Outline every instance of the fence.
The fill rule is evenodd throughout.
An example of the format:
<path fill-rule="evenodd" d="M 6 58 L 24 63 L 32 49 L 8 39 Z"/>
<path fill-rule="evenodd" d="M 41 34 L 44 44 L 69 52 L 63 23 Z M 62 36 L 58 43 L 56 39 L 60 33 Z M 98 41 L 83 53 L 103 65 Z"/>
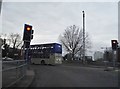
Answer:
<path fill-rule="evenodd" d="M 27 68 L 27 65 L 24 60 L 15 60 L 13 61 L 3 61 L 2 64 L 2 87 L 9 87 L 16 83 L 17 82 L 25 76 Z"/>

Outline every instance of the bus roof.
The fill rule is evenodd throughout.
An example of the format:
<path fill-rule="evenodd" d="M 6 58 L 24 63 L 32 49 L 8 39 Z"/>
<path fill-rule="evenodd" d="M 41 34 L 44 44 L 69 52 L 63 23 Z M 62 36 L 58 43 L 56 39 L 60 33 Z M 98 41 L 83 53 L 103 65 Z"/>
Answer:
<path fill-rule="evenodd" d="M 39 46 L 42 45 L 40 46 L 51 45 L 56 45 L 54 44 L 62 45 L 58 43 L 45 43 L 43 44 L 33 44 L 30 46 Z"/>

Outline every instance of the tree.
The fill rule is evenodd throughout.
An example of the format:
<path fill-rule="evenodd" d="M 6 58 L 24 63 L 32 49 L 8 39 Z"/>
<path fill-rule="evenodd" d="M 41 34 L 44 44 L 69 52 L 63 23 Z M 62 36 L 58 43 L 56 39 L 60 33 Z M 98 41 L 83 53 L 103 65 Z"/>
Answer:
<path fill-rule="evenodd" d="M 12 48 L 18 48 L 22 46 L 22 42 L 20 34 L 16 33 L 12 33 L 8 35 L 6 34 L 0 34 L 0 37 L 4 40 L 5 39 L 7 44 Z"/>
<path fill-rule="evenodd" d="M 64 35 L 60 35 L 60 39 L 59 37 L 60 41 L 65 49 L 70 55 L 71 53 L 72 59 L 73 61 L 75 59 L 75 55 L 82 55 L 83 49 L 83 34 L 82 29 L 80 30 L 81 29 L 77 26 L 75 25 L 71 25 L 73 26 L 70 26 L 66 28 L 64 33 L 62 34 Z M 90 42 L 91 44 L 89 37 L 87 33 L 86 34 L 85 41 L 86 45 L 86 49 L 91 47 L 91 45 Z"/>
<path fill-rule="evenodd" d="M 22 44 L 22 42 L 20 34 L 16 33 L 17 34 L 11 33 L 8 40 L 9 40 L 9 42 L 13 49 L 20 47 Z"/>
<path fill-rule="evenodd" d="M 21 40 L 21 37 L 20 34 L 17 33 L 12 33 L 8 35 L 7 34 L 2 34 L 0 36 L 2 38 L 4 44 L 3 44 L 3 57 L 6 56 L 6 55 L 14 58 L 14 55 L 15 53 L 18 53 L 19 48 L 21 48 L 22 45 L 22 40 Z M 11 52 L 9 52 L 9 49 L 12 49 Z M 7 54 L 8 54 L 8 55 Z"/>

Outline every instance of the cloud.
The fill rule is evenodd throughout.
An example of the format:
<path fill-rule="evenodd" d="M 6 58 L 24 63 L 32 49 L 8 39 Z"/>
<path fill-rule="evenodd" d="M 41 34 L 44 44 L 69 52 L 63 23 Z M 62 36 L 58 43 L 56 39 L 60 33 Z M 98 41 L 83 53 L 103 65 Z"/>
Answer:
<path fill-rule="evenodd" d="M 85 3 L 75 2 L 30 2 L 19 2 L 21 3 L 15 2 L 4 2 L 2 6 L 2 27 L 3 33 L 8 33 L 8 34 L 13 32 L 16 33 L 21 33 L 19 34 L 23 35 L 24 24 L 27 23 L 31 24 L 33 26 L 34 32 L 34 39 L 32 40 L 32 44 L 36 43 L 53 42 L 58 42 L 58 38 L 60 34 L 62 34 L 67 27 L 74 24 L 80 26 L 78 27 L 82 28 L 82 12 L 84 9 L 86 18 L 85 19 L 86 25 L 85 23 L 86 32 L 88 32 L 94 45 L 92 50 L 97 50 L 98 47 L 105 46 L 110 46 L 110 40 L 113 39 L 117 39 L 118 35 L 118 30 L 117 6 L 117 2 L 108 3 L 103 2 L 95 3 L 83 2 Z"/>

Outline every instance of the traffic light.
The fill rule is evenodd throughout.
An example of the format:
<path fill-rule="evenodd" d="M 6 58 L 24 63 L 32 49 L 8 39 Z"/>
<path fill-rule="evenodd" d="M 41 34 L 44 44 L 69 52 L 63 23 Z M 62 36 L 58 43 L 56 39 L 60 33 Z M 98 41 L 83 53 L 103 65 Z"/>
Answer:
<path fill-rule="evenodd" d="M 27 42 L 30 42 L 31 41 L 31 37 L 33 38 L 33 35 L 32 35 L 33 34 L 32 26 L 27 24 L 24 25 L 24 35 L 23 35 L 23 41 L 27 41 Z M 32 35 L 32 36 L 31 36 Z"/>
<path fill-rule="evenodd" d="M 33 29 L 31 32 L 31 39 L 33 39 L 33 35 L 34 31 Z"/>
<path fill-rule="evenodd" d="M 117 40 L 111 40 L 112 46 L 112 50 L 117 50 L 118 44 Z"/>

